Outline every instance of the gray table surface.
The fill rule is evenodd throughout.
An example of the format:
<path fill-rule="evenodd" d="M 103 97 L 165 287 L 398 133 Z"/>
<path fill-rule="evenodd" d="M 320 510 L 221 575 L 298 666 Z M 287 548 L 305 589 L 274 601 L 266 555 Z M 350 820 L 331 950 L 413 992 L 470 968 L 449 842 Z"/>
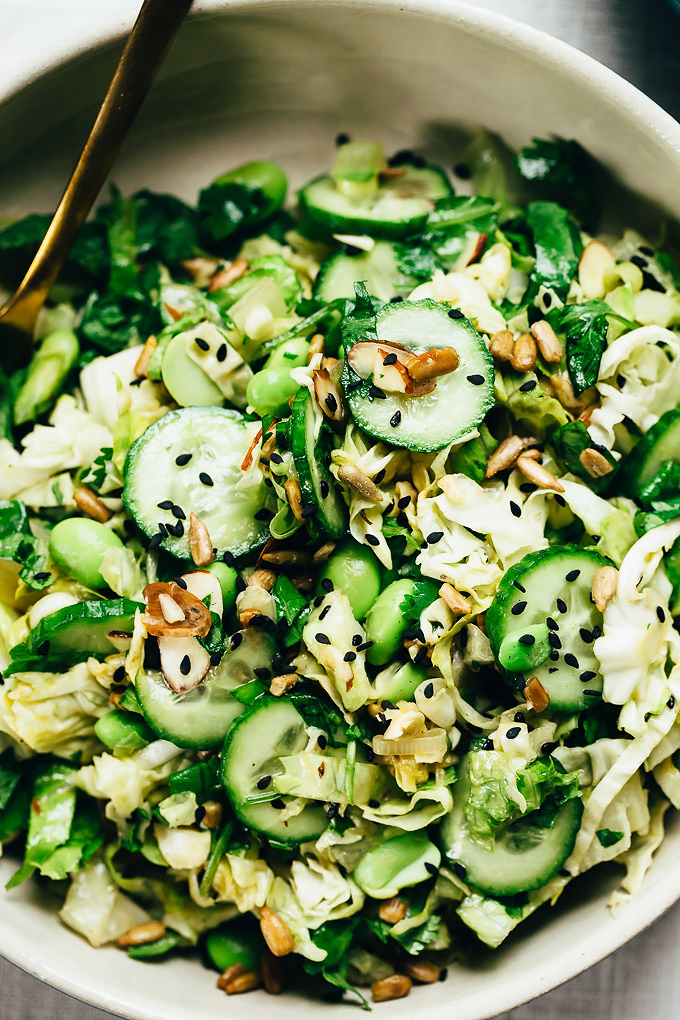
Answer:
<path fill-rule="evenodd" d="M 663 0 L 484 0 L 482 5 L 542 29 L 592 55 L 638 86 L 675 116 L 680 119 L 680 89 L 678 81 L 680 42 L 680 19 Z M 643 934 L 588 972 L 533 1003 L 504 1015 L 501 1020 L 675 1020 L 680 1014 L 680 903 Z M 130 10 L 129 0 L 0 0 L 0 13 L 3 29 L 0 38 L 0 63 L 5 66 L 19 62 L 41 49 L 99 20 Z M 102 1020 L 109 1015 L 71 1000 L 0 960 L 1 1020 Z"/>

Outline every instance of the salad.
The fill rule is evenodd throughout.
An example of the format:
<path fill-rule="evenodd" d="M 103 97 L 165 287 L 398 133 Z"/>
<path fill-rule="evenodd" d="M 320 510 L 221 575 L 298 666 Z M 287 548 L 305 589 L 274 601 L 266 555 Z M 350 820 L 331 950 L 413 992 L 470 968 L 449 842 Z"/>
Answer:
<path fill-rule="evenodd" d="M 97 947 L 114 943 L 139 961 L 193 952 L 215 971 L 226 994 L 306 986 L 325 998 L 388 1001 L 503 942 L 538 907 L 570 895 L 572 879 L 607 860 L 623 866 L 615 907 L 637 892 L 664 833 L 664 813 L 680 800 L 680 457 L 680 271 L 660 239 L 599 234 L 590 158 L 575 141 L 537 140 L 514 156 L 480 130 L 451 174 L 416 154 L 339 136 L 334 167 L 300 189 L 296 214 L 284 208 L 288 182 L 278 166 L 257 161 L 223 174 L 201 191 L 196 205 L 145 189 L 126 199 L 115 189 L 82 231 L 40 321 L 32 363 L 0 380 L 0 844 L 18 865 L 6 889 L 31 879 L 57 893 L 62 921 Z M 11 291 L 45 232 L 49 217 L 32 215 L 0 229 L 0 277 Z"/>

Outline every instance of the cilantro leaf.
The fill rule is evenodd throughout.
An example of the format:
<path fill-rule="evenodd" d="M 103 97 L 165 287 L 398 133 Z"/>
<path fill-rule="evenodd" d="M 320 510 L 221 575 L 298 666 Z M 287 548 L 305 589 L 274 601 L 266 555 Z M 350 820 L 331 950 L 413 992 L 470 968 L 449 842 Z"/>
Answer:
<path fill-rule="evenodd" d="M 99 494 L 105 479 L 107 467 L 107 463 L 111 460 L 113 453 L 113 448 L 103 448 L 91 464 L 80 478 L 80 483 L 89 488 L 96 493 Z"/>
<path fill-rule="evenodd" d="M 406 626 L 419 626 L 421 613 L 439 597 L 439 584 L 428 579 L 414 581 L 412 593 L 405 596 L 399 607 L 403 615 Z"/>
<path fill-rule="evenodd" d="M 47 555 L 39 539 L 34 536 L 31 530 L 26 506 L 19 501 L 0 501 L 0 559 L 9 559 L 21 565 L 20 578 L 29 587 L 34 590 L 40 590 L 53 581 L 52 576 L 46 571 Z M 34 576 L 43 573 L 48 576 L 42 577 Z"/>

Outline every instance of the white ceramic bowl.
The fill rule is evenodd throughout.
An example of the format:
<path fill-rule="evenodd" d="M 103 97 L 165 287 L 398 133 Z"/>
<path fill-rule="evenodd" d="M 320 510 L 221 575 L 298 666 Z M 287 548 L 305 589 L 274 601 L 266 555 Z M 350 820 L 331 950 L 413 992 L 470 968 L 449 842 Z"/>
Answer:
<path fill-rule="evenodd" d="M 577 139 L 627 185 L 680 219 L 680 126 L 628 83 L 587 57 L 541 33 L 492 14 L 446 0 L 216 0 L 202 5 L 185 25 L 115 169 L 115 179 L 125 191 L 144 186 L 194 197 L 198 187 L 226 168 L 251 158 L 272 158 L 291 171 L 293 185 L 330 164 L 336 131 L 382 139 L 389 149 L 414 146 L 450 165 L 460 148 L 461 129 L 480 123 L 502 134 L 513 147 L 552 133 Z M 604 902 L 621 872 L 603 870 L 573 884 L 556 910 L 544 909 L 496 954 L 480 950 L 473 968 L 450 968 L 448 982 L 424 987 L 389 1006 L 391 1018 L 424 1017 L 430 1011 L 444 1020 L 481 1020 L 549 990 L 604 957 L 647 926 L 680 897 L 680 820 L 672 813 L 666 839 L 640 894 L 612 920 Z M 320 1004 L 287 996 L 273 1000 L 258 993 L 226 1002 L 208 971 L 183 958 L 145 967 L 112 948 L 96 951 L 59 924 L 54 908 L 30 882 L 11 894 L 0 893 L 0 953 L 31 973 L 74 996 L 134 1020 L 243 1019 L 265 1009 L 278 1020 L 318 1018 Z M 0 214 L 14 214 L 53 208 L 111 71 L 124 24 L 119 19 L 75 37 L 10 77 L 0 75 Z M 348 1007 L 325 1007 L 337 1017 L 358 1015 Z M 3 886 L 14 864 L 0 861 L 0 879 Z M 625 200 L 624 220 L 633 216 L 633 203 Z"/>

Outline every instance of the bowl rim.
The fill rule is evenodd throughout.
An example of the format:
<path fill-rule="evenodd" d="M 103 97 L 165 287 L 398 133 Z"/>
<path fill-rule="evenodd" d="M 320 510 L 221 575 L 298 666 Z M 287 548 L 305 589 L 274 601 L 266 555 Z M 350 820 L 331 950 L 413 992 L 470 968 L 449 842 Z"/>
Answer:
<path fill-rule="evenodd" d="M 562 74 L 584 81 L 610 100 L 626 104 L 630 117 L 672 154 L 680 157 L 680 124 L 671 115 L 629 81 L 594 58 L 542 30 L 462 0 L 295 0 L 295 7 L 318 6 L 400 11 L 424 15 L 487 33 L 516 51 L 542 55 L 561 69 Z M 534 992 L 528 992 L 521 974 L 504 984 L 500 1013 L 518 1007 L 583 973 L 640 934 L 680 899 L 680 868 L 662 884 L 649 886 L 636 898 L 634 911 L 623 910 L 611 927 L 604 925 L 588 943 L 588 950 L 575 957 L 567 953 L 552 961 L 549 975 Z M 97 21 L 45 47 L 6 70 L 0 70 L 0 106 L 4 106 L 48 74 L 55 73 L 78 58 L 122 42 L 132 26 L 138 10 L 134 9 Z M 143 1007 L 136 1007 L 118 994 L 114 998 L 89 985 L 62 975 L 57 968 L 40 962 L 38 955 L 8 931 L 4 933 L 0 922 L 0 956 L 42 982 L 111 1016 L 120 1015 L 111 1011 L 120 1008 L 130 1020 L 152 1020 L 152 1015 Z M 274 10 L 292 7 L 292 0 L 197 0 L 189 15 L 192 21 L 227 12 L 246 13 L 258 9 Z M 461 1020 L 468 1019 L 456 1006 Z M 161 1020 L 161 1014 L 154 1013 L 153 1020 Z"/>

